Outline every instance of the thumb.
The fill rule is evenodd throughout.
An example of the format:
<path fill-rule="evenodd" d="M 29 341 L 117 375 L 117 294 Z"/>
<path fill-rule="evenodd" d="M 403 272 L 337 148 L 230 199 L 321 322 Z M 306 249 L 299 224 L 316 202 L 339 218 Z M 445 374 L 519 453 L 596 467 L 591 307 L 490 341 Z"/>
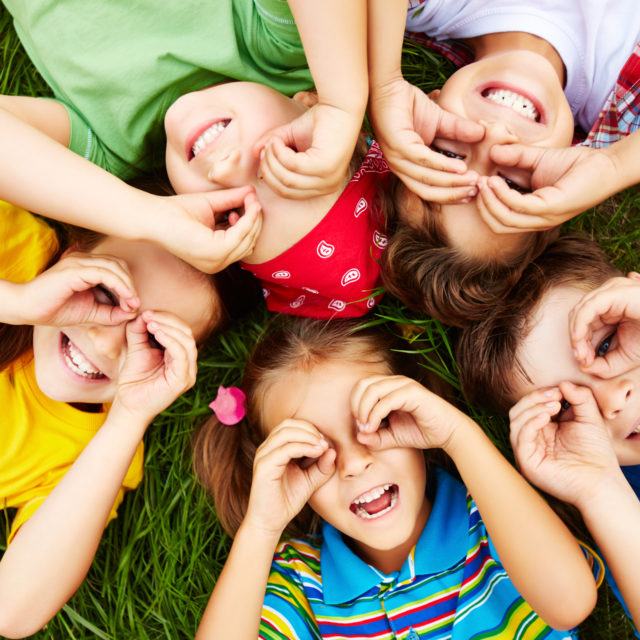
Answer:
<path fill-rule="evenodd" d="M 329 448 L 319 457 L 315 464 L 308 468 L 307 473 L 311 491 L 314 492 L 328 481 L 335 471 L 335 465 L 336 453 L 335 449 Z"/>
<path fill-rule="evenodd" d="M 495 163 L 507 166 L 533 171 L 536 167 L 546 149 L 535 147 L 515 143 L 513 144 L 503 144 L 493 145 L 490 150 L 490 157 Z"/>
<path fill-rule="evenodd" d="M 356 437 L 359 442 L 368 448 L 375 451 L 397 447 L 398 443 L 394 435 L 390 429 L 384 428 L 370 433 L 364 432 L 358 432 Z"/>
<path fill-rule="evenodd" d="M 99 324 L 106 326 L 113 326 L 132 320 L 135 315 L 136 311 L 126 311 L 119 306 L 113 307 L 115 306 L 104 304 L 98 304 L 93 316 L 88 322 Z"/>
<path fill-rule="evenodd" d="M 483 126 L 476 122 L 459 116 L 444 110 L 440 110 L 440 117 L 437 128 L 436 136 L 466 142 L 479 142 L 484 138 L 485 130 Z"/>
<path fill-rule="evenodd" d="M 134 321 L 130 322 L 126 325 L 126 333 L 127 345 L 131 351 L 131 347 L 148 346 L 147 325 L 142 316 L 138 316 Z"/>
<path fill-rule="evenodd" d="M 591 424 L 599 424 L 601 421 L 600 412 L 595 399 L 591 391 L 588 387 L 578 386 L 566 381 L 560 383 L 559 388 L 563 396 L 572 406 L 574 416 L 576 421 L 581 422 L 587 422 Z"/>

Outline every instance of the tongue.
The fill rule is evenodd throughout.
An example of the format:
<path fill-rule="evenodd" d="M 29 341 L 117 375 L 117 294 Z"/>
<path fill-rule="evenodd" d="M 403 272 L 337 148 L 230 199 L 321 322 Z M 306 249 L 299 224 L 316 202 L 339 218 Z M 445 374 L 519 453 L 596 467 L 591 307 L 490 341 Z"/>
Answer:
<path fill-rule="evenodd" d="M 373 515 L 377 513 L 390 506 L 391 500 L 391 491 L 387 490 L 378 498 L 370 502 L 360 505 L 369 515 Z"/>

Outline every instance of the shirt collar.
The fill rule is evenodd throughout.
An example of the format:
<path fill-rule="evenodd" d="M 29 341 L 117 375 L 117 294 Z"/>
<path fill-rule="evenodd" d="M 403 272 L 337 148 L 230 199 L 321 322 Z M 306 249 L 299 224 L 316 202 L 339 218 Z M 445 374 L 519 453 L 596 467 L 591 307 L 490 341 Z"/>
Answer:
<path fill-rule="evenodd" d="M 460 560 L 461 550 L 467 550 L 469 518 L 466 502 L 466 488 L 446 472 L 436 469 L 437 488 L 434 503 L 427 523 L 416 545 L 398 573 L 387 575 L 369 565 L 355 554 L 346 543 L 341 532 L 325 521 L 322 530 L 323 538 L 320 558 L 324 603 L 331 605 L 336 605 L 354 600 L 371 589 L 383 583 L 412 581 L 416 576 L 437 573 L 449 568 Z"/>

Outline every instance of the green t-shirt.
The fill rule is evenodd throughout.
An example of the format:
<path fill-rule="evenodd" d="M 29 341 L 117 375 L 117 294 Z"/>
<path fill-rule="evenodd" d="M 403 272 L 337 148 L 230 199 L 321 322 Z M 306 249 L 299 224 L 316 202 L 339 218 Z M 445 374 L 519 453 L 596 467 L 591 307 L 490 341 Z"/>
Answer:
<path fill-rule="evenodd" d="M 166 110 L 177 98 L 185 93 L 230 80 L 257 81 L 289 95 L 313 85 L 298 32 L 286 0 L 27 0 L 2 0 L 13 17 L 16 30 L 30 58 L 53 90 L 55 98 L 66 107 L 71 123 L 70 149 L 120 177 L 127 177 L 163 164 L 165 141 L 163 120 Z"/>

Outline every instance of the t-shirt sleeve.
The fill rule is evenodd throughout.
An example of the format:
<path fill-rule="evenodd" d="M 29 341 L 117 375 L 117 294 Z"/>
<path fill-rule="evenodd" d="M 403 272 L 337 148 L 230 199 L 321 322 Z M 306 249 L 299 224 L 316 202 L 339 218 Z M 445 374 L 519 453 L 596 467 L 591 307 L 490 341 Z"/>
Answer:
<path fill-rule="evenodd" d="M 61 474 L 57 481 L 47 486 L 38 487 L 34 492 L 33 497 L 17 510 L 12 522 L 8 540 L 8 545 L 13 540 L 19 529 L 35 512 L 53 490 L 64 474 Z M 116 497 L 113 505 L 110 511 L 106 525 L 112 520 L 117 517 L 117 510 L 123 499 L 125 491 L 131 489 L 135 489 L 141 481 L 143 474 L 143 466 L 144 452 L 143 443 L 140 443 L 134 455 L 134 457 Z"/>
<path fill-rule="evenodd" d="M 259 640 L 321 640 L 321 636 L 303 588 L 299 581 L 294 577 L 294 573 L 282 566 L 274 558 L 263 604 L 262 614 L 259 631 Z"/>
<path fill-rule="evenodd" d="M 63 101 L 53 98 L 49 98 L 60 103 L 65 109 L 69 118 L 70 128 L 69 149 L 78 155 L 88 160 L 113 174 L 125 179 L 131 175 L 132 169 L 107 147 L 95 133 L 81 114 L 71 105 Z"/>
<path fill-rule="evenodd" d="M 22 209 L 4 201 L 0 201 L 0 278 L 14 282 L 26 282 L 32 279 L 44 269 L 58 248 L 58 243 L 56 233 L 45 221 Z"/>

